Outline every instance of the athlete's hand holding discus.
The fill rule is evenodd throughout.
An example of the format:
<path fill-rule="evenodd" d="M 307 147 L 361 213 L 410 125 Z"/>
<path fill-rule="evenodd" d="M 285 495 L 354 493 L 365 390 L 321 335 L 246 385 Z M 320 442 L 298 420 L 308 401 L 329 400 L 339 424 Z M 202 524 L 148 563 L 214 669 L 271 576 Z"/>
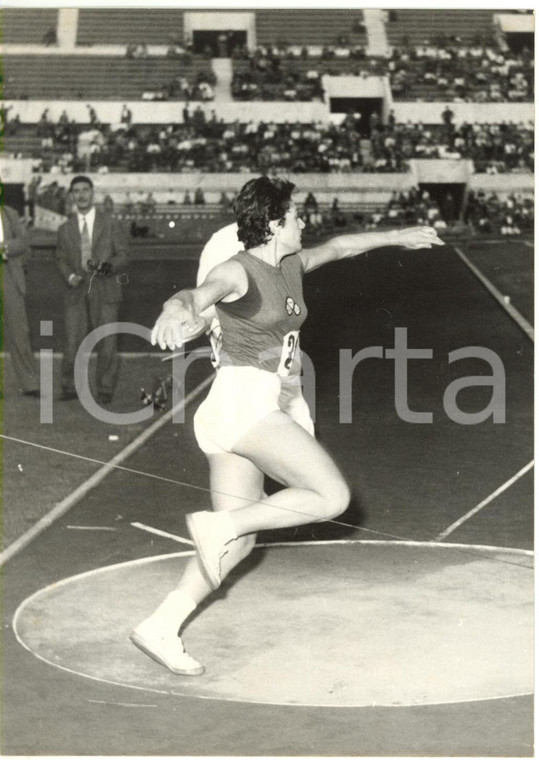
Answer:
<path fill-rule="evenodd" d="M 166 303 L 152 331 L 151 338 L 152 345 L 158 344 L 162 350 L 180 348 L 187 342 L 196 339 L 206 331 L 207 327 L 205 318 L 196 314 L 194 305 L 190 294 L 185 294 L 183 299 L 178 298 L 172 299 Z"/>
<path fill-rule="evenodd" d="M 208 329 L 209 324 L 201 314 L 205 309 L 223 299 L 231 298 L 234 300 L 244 295 L 248 287 L 247 274 L 237 262 L 226 261 L 212 269 L 202 284 L 195 288 L 182 290 L 175 294 L 165 303 L 152 331 L 151 338 L 152 345 L 158 344 L 162 350 L 182 347 L 185 343 L 201 336 Z"/>

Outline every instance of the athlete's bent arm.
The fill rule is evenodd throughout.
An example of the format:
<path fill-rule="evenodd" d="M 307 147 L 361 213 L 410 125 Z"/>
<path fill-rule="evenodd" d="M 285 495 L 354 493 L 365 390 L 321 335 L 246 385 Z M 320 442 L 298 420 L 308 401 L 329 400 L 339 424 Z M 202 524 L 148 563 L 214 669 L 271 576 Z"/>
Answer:
<path fill-rule="evenodd" d="M 227 261 L 211 270 L 204 282 L 196 288 L 181 290 L 166 301 L 153 329 L 151 337 L 152 346 L 158 344 L 161 349 L 180 347 L 184 344 L 182 335 L 184 326 L 193 324 L 200 313 L 212 305 L 224 299 L 235 300 L 241 297 L 246 293 L 248 286 L 247 276 L 244 269 L 237 261 Z"/>
<path fill-rule="evenodd" d="M 399 246 L 410 249 L 430 248 L 434 245 L 446 245 L 438 236 L 434 228 L 427 226 L 417 226 L 408 228 L 379 232 L 372 232 L 342 235 L 331 239 L 319 246 L 301 251 L 299 255 L 303 262 L 305 271 L 309 272 L 325 264 L 345 258 L 351 258 L 374 249 L 389 246 Z"/>

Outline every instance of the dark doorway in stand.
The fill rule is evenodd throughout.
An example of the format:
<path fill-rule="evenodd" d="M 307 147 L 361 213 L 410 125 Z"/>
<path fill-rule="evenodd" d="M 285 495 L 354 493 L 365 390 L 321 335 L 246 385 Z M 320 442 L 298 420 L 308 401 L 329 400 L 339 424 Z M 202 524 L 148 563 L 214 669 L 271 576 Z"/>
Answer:
<path fill-rule="evenodd" d="M 360 114 L 359 133 L 361 138 L 366 139 L 370 138 L 372 130 L 374 126 L 381 123 L 382 119 L 383 100 L 380 98 L 362 98 L 332 97 L 330 100 L 330 113 Z"/>
<path fill-rule="evenodd" d="M 2 203 L 15 209 L 21 216 L 24 215 L 25 200 L 24 191 L 24 184 L 4 184 L 3 186 Z"/>
<path fill-rule="evenodd" d="M 211 50 L 211 57 L 222 58 L 230 58 L 234 49 L 237 47 L 242 48 L 246 46 L 247 40 L 247 35 L 246 31 L 236 30 L 197 30 L 193 32 L 193 52 L 196 54 L 205 54 Z"/>
<path fill-rule="evenodd" d="M 419 183 L 419 189 L 421 193 L 426 190 L 428 191 L 431 199 L 437 202 L 440 208 L 441 214 L 446 224 L 450 225 L 458 221 L 462 214 L 463 205 L 465 194 L 465 183 Z"/>

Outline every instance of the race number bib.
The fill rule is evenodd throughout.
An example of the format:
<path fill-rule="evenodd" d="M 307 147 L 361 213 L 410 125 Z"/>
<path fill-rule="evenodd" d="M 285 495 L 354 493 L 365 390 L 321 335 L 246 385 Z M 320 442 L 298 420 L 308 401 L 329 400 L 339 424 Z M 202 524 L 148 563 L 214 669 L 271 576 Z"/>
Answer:
<path fill-rule="evenodd" d="M 299 330 L 289 332 L 285 337 L 284 335 L 280 363 L 277 372 L 278 376 L 289 376 L 292 366 L 299 344 Z"/>

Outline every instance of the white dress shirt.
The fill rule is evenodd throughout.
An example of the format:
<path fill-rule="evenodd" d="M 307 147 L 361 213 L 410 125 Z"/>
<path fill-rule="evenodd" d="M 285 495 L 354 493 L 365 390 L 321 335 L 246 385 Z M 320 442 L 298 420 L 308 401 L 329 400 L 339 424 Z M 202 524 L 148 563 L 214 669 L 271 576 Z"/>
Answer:
<path fill-rule="evenodd" d="M 84 215 L 77 211 L 77 215 L 79 228 L 80 233 L 82 234 L 83 224 L 84 226 L 84 220 L 86 220 L 90 242 L 93 238 L 93 231 L 96 211 L 95 206 L 91 206 L 93 207 Z"/>

